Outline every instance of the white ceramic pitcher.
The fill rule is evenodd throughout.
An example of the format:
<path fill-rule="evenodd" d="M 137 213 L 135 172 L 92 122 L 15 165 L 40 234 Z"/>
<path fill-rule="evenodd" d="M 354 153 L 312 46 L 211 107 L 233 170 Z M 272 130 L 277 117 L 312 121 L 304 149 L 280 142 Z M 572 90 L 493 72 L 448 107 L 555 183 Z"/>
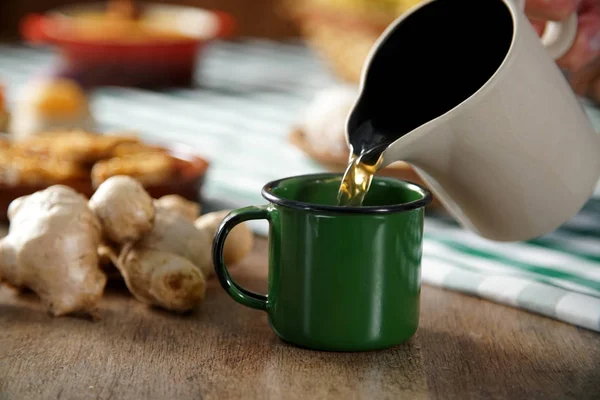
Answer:
<path fill-rule="evenodd" d="M 359 98 L 348 118 L 348 143 L 355 153 L 369 141 L 376 142 L 383 137 L 359 137 L 363 124 L 377 126 L 388 146 L 383 154 L 382 168 L 396 161 L 406 161 L 410 164 L 451 214 L 465 227 L 486 238 L 499 241 L 515 241 L 531 239 L 552 231 L 576 214 L 591 196 L 600 177 L 600 141 L 585 112 L 553 58 L 561 56 L 571 47 L 577 28 L 577 18 L 573 14 L 566 22 L 550 24 L 541 40 L 522 11 L 523 2 L 515 4 L 508 0 L 432 0 L 421 3 L 397 19 L 381 36 L 374 46 L 364 67 Z"/>

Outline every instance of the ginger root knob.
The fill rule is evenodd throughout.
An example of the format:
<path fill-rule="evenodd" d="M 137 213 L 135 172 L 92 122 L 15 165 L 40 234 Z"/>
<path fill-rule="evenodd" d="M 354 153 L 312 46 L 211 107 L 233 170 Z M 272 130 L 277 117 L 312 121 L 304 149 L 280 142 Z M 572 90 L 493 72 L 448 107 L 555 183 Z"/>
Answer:
<path fill-rule="evenodd" d="M 170 311 L 181 312 L 189 311 L 203 302 L 206 291 L 206 283 L 203 275 L 199 269 L 187 259 L 172 253 L 146 249 L 134 249 L 125 249 L 118 260 L 118 267 L 130 292 L 141 302 L 161 307 Z"/>
<path fill-rule="evenodd" d="M 138 181 L 128 176 L 113 176 L 102 183 L 90 199 L 89 204 L 90 208 L 101 222 L 104 234 L 107 238 L 116 243 L 121 244 L 139 240 L 141 236 L 152 229 L 155 212 L 153 200 Z"/>

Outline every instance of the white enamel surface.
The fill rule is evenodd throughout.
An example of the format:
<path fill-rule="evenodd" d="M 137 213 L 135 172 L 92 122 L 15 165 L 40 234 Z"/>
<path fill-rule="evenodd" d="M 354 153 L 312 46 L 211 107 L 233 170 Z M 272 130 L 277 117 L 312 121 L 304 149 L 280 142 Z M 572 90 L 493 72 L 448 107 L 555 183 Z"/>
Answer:
<path fill-rule="evenodd" d="M 550 232 L 575 215 L 593 193 L 600 176 L 600 141 L 581 105 L 559 69 L 548 55 L 537 34 L 521 11 L 510 5 L 516 22 L 515 40 L 504 63 L 493 77 L 477 93 L 447 114 L 428 123 L 393 143 L 384 154 L 384 166 L 400 159 L 414 165 L 418 173 L 455 218 L 465 227 L 488 239 L 503 241 L 527 240 Z"/>

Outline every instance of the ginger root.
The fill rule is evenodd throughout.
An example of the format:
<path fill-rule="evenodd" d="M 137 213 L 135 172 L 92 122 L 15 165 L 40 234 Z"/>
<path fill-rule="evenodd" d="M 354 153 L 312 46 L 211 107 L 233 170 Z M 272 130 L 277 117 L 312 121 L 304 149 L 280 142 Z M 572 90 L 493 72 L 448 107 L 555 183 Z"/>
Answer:
<path fill-rule="evenodd" d="M 153 219 L 148 221 L 151 228 L 137 239 L 126 241 L 124 236 L 116 246 L 105 242 L 97 250 L 104 260 L 111 260 L 118 269 L 128 288 L 135 298 L 147 304 L 158 306 L 171 311 L 180 312 L 191 310 L 204 300 L 206 288 L 205 279 L 211 271 L 210 238 L 195 228 L 193 221 L 199 211 L 199 206 L 178 196 L 166 196 L 149 203 L 153 210 Z M 106 196 L 99 204 L 116 218 L 119 212 L 111 196 Z M 99 191 L 105 185 L 114 185 L 111 178 L 100 186 Z M 121 220 L 115 219 L 114 227 Z M 126 228 L 121 226 L 121 231 L 125 232 Z M 149 198 L 142 187 L 142 192 Z M 124 212 L 130 213 L 125 207 Z"/>
<path fill-rule="evenodd" d="M 18 288 L 28 288 L 34 291 L 53 316 L 60 316 L 78 312 L 96 316 L 96 306 L 102 295 L 106 284 L 106 278 L 99 268 L 97 249 L 101 240 L 101 228 L 100 223 L 88 207 L 87 199 L 70 188 L 62 185 L 55 185 L 43 190 L 14 200 L 9 206 L 8 215 L 11 222 L 8 235 L 0 241 L 0 280 Z"/>
<path fill-rule="evenodd" d="M 160 251 L 175 254 L 188 260 L 199 269 L 205 277 L 211 276 L 212 268 L 212 261 L 210 249 L 211 238 L 206 233 L 195 228 L 193 221 L 190 221 L 187 216 L 170 208 L 158 204 L 155 206 L 156 212 L 152 230 L 143 236 L 135 245 L 135 249 L 142 249 Z"/>
<path fill-rule="evenodd" d="M 224 248 L 224 260 L 226 264 L 234 264 L 240 261 L 252 250 L 254 243 L 254 234 L 245 222 L 236 226 L 227 237 Z M 197 229 L 206 233 L 212 240 L 221 222 L 229 214 L 230 210 L 219 211 L 208 213 L 198 218 L 194 223 Z"/>
<path fill-rule="evenodd" d="M 106 274 L 121 276 L 133 296 L 140 301 L 177 312 L 184 312 L 194 308 L 204 301 L 206 293 L 206 278 L 212 274 L 211 245 L 212 235 L 195 227 L 194 222 L 200 211 L 200 206 L 173 194 L 154 201 L 137 180 L 127 176 L 114 176 L 103 182 L 89 200 L 66 186 L 57 185 L 13 201 L 8 211 L 11 224 L 8 236 L 0 240 L 0 279 L 18 288 L 29 288 L 36 292 L 54 315 L 82 312 L 95 315 L 95 308 L 103 293 L 107 280 Z"/>
<path fill-rule="evenodd" d="M 155 201 L 155 205 L 171 210 L 179 212 L 191 221 L 195 221 L 200 214 L 201 209 L 199 204 L 188 200 L 178 195 L 166 195 L 156 200 Z"/>
<path fill-rule="evenodd" d="M 100 185 L 89 201 L 89 206 L 102 224 L 104 235 L 113 242 L 121 244 L 139 240 L 141 236 L 152 229 L 155 212 L 153 200 L 138 181 L 128 176 L 113 176 Z"/>
<path fill-rule="evenodd" d="M 117 265 L 119 254 L 119 247 L 118 245 L 106 242 L 102 242 L 99 246 L 97 251 L 99 259 L 99 264 L 101 269 L 106 276 L 108 281 L 121 280 L 122 276 L 118 268 L 116 267 Z"/>
<path fill-rule="evenodd" d="M 117 263 L 126 284 L 131 293 L 141 302 L 161 307 L 171 311 L 184 312 L 192 309 L 204 301 L 206 290 L 206 281 L 201 271 L 189 260 L 176 254 L 142 248 L 131 248 L 127 246 L 123 250 Z"/>

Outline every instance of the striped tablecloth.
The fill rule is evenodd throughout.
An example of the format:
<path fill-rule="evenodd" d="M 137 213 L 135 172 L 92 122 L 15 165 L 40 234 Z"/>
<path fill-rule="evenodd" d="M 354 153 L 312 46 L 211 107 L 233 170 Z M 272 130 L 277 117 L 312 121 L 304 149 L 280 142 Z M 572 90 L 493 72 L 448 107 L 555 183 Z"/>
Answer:
<path fill-rule="evenodd" d="M 212 163 L 202 196 L 209 202 L 218 202 L 220 208 L 229 208 L 264 203 L 259 190 L 268 181 L 286 176 L 323 171 L 322 167 L 288 144 L 287 135 L 316 91 L 335 82 L 322 63 L 299 42 L 282 43 L 259 40 L 245 40 L 237 43 L 217 43 L 208 49 L 197 76 L 202 87 L 192 90 L 173 89 L 158 92 L 126 88 L 103 88 L 94 93 L 92 108 L 104 130 L 136 129 L 148 138 L 189 144 Z M 445 216 L 429 216 L 426 221 L 422 276 L 423 283 L 445 287 L 527 310 L 600 332 L 600 190 L 599 199 L 593 198 L 575 218 L 556 232 L 529 242 L 499 244 L 482 239 L 460 228 Z M 9 105 L 20 85 L 46 69 L 54 59 L 49 49 L 2 45 L 0 49 L 0 80 L 6 84 Z M 588 114 L 600 131 L 600 111 L 587 105 Z M 265 224 L 253 225 L 259 233 L 265 233 Z"/>

